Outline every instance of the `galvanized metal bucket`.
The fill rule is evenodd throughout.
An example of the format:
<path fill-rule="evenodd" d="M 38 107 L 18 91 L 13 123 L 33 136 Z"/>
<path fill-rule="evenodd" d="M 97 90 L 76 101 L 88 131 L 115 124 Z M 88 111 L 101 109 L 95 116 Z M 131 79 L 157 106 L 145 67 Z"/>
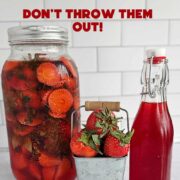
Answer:
<path fill-rule="evenodd" d="M 122 180 L 124 179 L 124 175 L 126 163 L 127 156 L 119 158 L 103 157 L 94 157 L 90 158 L 78 157 L 74 156 L 77 174 L 77 180 Z M 73 112 L 71 116 L 71 123 L 72 127 L 71 132 L 73 132 L 73 120 L 75 113 L 79 111 L 80 109 L 84 107 L 86 111 L 90 111 L 94 110 L 98 108 L 107 107 L 111 110 L 114 111 L 119 111 L 121 110 L 126 112 L 127 120 L 127 129 L 129 132 L 129 118 L 127 110 L 120 108 L 120 103 L 118 102 L 91 102 L 87 101 L 89 102 L 85 102 L 85 105 L 79 107 L 79 109 Z"/>
<path fill-rule="evenodd" d="M 74 157 L 76 166 L 77 174 L 77 179 L 80 180 L 122 180 L 124 179 L 124 175 L 126 162 L 127 157 L 117 158 L 102 157 L 86 158 Z"/>

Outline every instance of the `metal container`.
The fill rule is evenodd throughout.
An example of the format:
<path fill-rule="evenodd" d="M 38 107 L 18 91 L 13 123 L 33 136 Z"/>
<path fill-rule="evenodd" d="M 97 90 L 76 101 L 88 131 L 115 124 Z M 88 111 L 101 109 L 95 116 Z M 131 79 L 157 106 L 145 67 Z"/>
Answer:
<path fill-rule="evenodd" d="M 124 179 L 124 175 L 126 163 L 127 156 L 121 157 L 121 158 L 101 157 L 91 157 L 93 158 L 78 157 L 74 156 L 77 174 L 77 180 L 122 180 Z M 87 101 L 86 100 L 85 105 L 81 106 L 77 110 L 72 113 L 71 117 L 72 133 L 73 131 L 73 120 L 76 112 L 77 114 L 81 108 L 85 108 L 86 111 L 90 111 L 94 110 L 98 108 L 109 107 L 107 108 L 113 111 L 119 111 L 121 110 L 125 112 L 127 117 L 127 129 L 129 132 L 129 118 L 128 111 L 122 108 L 120 108 L 120 103 L 118 102 L 93 102 Z"/>
<path fill-rule="evenodd" d="M 77 176 L 78 180 L 122 180 L 124 179 L 124 175 L 126 162 L 127 156 L 120 158 L 98 157 L 90 158 L 86 158 L 74 157 L 75 161 Z"/>

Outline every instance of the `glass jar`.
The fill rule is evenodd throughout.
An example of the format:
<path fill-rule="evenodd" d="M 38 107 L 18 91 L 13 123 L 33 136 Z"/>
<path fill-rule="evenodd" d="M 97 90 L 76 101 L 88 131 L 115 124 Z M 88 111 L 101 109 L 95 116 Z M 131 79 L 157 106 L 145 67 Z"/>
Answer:
<path fill-rule="evenodd" d="M 50 180 L 59 179 L 74 180 L 76 176 L 75 168 L 69 145 L 71 134 L 71 125 L 70 120 L 71 112 L 75 110 L 79 105 L 79 80 L 77 68 L 72 60 L 67 53 L 68 34 L 65 28 L 54 26 L 21 26 L 8 29 L 9 40 L 11 48 L 11 53 L 8 59 L 3 66 L 2 75 L 2 83 L 6 120 L 8 136 L 10 156 L 12 170 L 17 180 L 30 180 L 34 179 L 41 180 Z M 78 130 L 80 124 L 77 118 L 74 131 Z"/>

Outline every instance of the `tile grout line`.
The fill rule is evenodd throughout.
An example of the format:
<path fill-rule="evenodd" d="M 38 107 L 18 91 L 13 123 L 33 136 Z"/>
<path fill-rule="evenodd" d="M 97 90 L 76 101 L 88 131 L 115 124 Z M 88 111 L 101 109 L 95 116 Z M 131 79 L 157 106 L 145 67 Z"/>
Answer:
<path fill-rule="evenodd" d="M 76 47 L 74 45 L 74 33 L 72 27 L 72 22 L 70 23 L 71 25 L 71 31 L 70 29 L 71 37 L 71 44 L 72 48 Z"/>
<path fill-rule="evenodd" d="M 97 1 L 99 0 L 95 0 L 95 8 L 98 8 L 98 2 Z"/>
<path fill-rule="evenodd" d="M 124 93 L 123 87 L 124 79 L 124 74 L 125 73 L 121 72 L 121 93 L 120 93 L 122 97 Z"/>
<path fill-rule="evenodd" d="M 9 152 L 9 148 L 7 147 L 0 147 L 0 152 Z M 7 146 L 8 146 L 8 145 L 7 144 Z"/>
<path fill-rule="evenodd" d="M 146 44 L 139 45 L 135 45 L 129 44 L 131 45 L 114 45 L 110 46 L 110 45 L 105 46 L 107 45 L 102 46 L 104 45 L 96 46 L 86 45 L 88 46 L 84 45 L 84 46 L 81 45 L 77 45 L 72 48 L 142 48 L 151 46 L 152 47 L 165 47 L 163 46 L 170 47 L 180 47 L 180 44 L 174 44 L 170 45 L 164 44 L 154 44 L 144 45 Z"/>
<path fill-rule="evenodd" d="M 148 7 L 148 3 L 147 0 L 145 0 L 145 9 L 149 8 Z"/>
<path fill-rule="evenodd" d="M 169 19 L 168 24 L 168 44 L 170 47 L 170 43 L 171 41 L 170 42 L 171 34 L 171 21 Z"/>
<path fill-rule="evenodd" d="M 99 56 L 99 48 L 97 46 L 96 51 L 96 67 L 97 65 L 96 70 L 98 74 L 100 72 L 100 68 L 99 65 L 100 67 Z"/>
<path fill-rule="evenodd" d="M 123 39 L 124 29 L 124 24 L 122 20 L 121 23 L 121 33 L 120 37 L 121 35 L 120 40 L 120 45 L 123 46 L 123 41 L 124 37 Z"/>
<path fill-rule="evenodd" d="M 45 10 L 46 6 L 46 0 L 43 0 L 43 7 Z"/>

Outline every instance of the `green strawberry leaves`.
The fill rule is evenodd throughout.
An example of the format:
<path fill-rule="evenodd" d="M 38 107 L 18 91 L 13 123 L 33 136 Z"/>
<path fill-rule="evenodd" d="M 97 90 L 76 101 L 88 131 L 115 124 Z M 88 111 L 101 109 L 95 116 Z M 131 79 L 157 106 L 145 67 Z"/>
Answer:
<path fill-rule="evenodd" d="M 124 133 L 123 131 L 125 130 L 119 131 L 121 130 L 118 130 L 114 131 L 110 131 L 110 134 L 116 138 L 120 141 L 120 145 L 123 146 L 130 143 L 132 137 L 134 133 L 134 130 L 133 130 L 130 132 Z"/>
<path fill-rule="evenodd" d="M 102 122 L 110 124 L 117 124 L 118 120 L 123 118 L 117 118 L 113 115 L 112 111 L 111 111 L 106 107 L 102 109 L 102 111 L 96 113 L 96 117 L 101 120 L 102 120 Z"/>
<path fill-rule="evenodd" d="M 95 134 L 95 132 L 93 131 L 88 131 L 84 130 L 81 135 L 81 137 L 77 140 L 83 143 L 87 146 L 89 146 L 97 152 L 102 155 L 103 154 L 99 149 L 98 147 L 100 146 L 100 139 L 99 135 Z"/>
<path fill-rule="evenodd" d="M 115 115 L 113 115 L 112 111 L 111 111 L 106 107 L 102 109 L 102 111 L 96 113 L 96 117 L 100 120 L 98 121 L 97 121 L 95 125 L 97 128 L 101 128 L 102 130 L 102 134 L 101 132 L 100 138 L 102 138 L 108 133 L 109 133 L 110 130 L 117 129 L 117 124 L 120 119 L 122 119 L 122 117 L 118 118 L 115 117 Z"/>
<path fill-rule="evenodd" d="M 92 135 L 93 142 L 97 145 L 100 145 L 100 139 L 98 135 L 97 134 L 93 134 L 95 135 Z"/>
<path fill-rule="evenodd" d="M 82 142 L 86 145 L 88 146 L 89 144 L 89 139 L 86 133 L 82 133 L 80 139 L 79 137 L 78 141 Z"/>

